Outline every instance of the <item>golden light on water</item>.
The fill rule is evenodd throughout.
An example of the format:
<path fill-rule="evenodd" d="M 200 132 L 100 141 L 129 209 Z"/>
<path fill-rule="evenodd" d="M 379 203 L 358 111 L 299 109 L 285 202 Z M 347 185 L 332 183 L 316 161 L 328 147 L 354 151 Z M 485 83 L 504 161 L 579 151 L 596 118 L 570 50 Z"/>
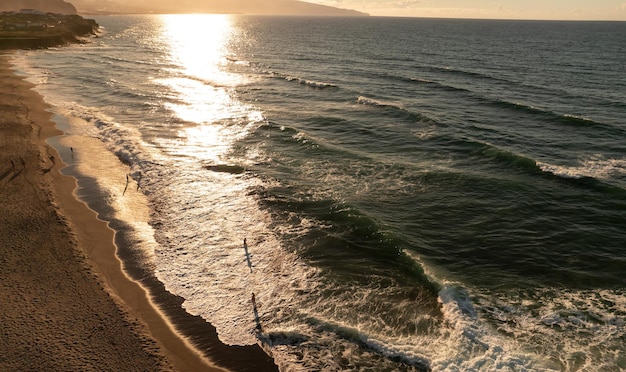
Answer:
<path fill-rule="evenodd" d="M 236 32 L 231 15 L 183 14 L 182 15 L 164 15 L 160 17 L 162 23 L 161 40 L 169 48 L 169 63 L 172 67 L 167 72 L 168 77 L 156 81 L 166 87 L 172 99 L 165 105 L 176 117 L 187 123 L 177 134 L 178 140 L 177 153 L 203 159 L 215 161 L 230 148 L 233 141 L 245 134 L 245 123 L 236 124 L 250 116 L 250 108 L 233 97 L 234 87 L 244 82 L 241 75 L 228 72 L 227 67 L 231 55 L 230 46 L 236 36 Z"/>
<path fill-rule="evenodd" d="M 225 85 L 232 85 L 237 78 L 230 74 L 224 73 L 221 67 L 227 62 L 228 50 L 228 45 L 233 32 L 232 17 L 227 15 L 191 14 L 178 14 L 176 15 L 162 15 L 163 29 L 162 37 L 170 47 L 170 56 L 173 62 L 182 67 L 187 75 Z"/>
<path fill-rule="evenodd" d="M 238 102 L 234 101 L 225 87 L 214 87 L 203 82 L 181 77 L 174 77 L 161 81 L 172 90 L 178 93 L 177 101 L 166 103 L 166 107 L 175 113 L 177 117 L 187 122 L 196 123 L 212 123 L 231 118 L 237 109 Z"/>

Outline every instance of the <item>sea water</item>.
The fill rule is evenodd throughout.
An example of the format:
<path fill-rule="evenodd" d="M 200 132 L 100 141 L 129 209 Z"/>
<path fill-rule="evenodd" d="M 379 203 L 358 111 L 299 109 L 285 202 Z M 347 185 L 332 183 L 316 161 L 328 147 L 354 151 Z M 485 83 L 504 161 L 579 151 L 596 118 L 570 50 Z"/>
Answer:
<path fill-rule="evenodd" d="M 55 141 L 71 171 L 90 181 L 77 194 L 90 200 L 103 218 L 119 220 L 130 240 L 133 258 L 185 301 L 183 308 L 215 325 L 223 343 L 238 345 L 262 344 L 284 371 L 336 370 L 626 370 L 626 24 L 617 22 L 556 22 L 354 18 L 261 17 L 214 15 L 98 16 L 101 33 L 87 44 L 18 54 L 14 61 L 53 107 L 54 119 L 67 135 Z"/>

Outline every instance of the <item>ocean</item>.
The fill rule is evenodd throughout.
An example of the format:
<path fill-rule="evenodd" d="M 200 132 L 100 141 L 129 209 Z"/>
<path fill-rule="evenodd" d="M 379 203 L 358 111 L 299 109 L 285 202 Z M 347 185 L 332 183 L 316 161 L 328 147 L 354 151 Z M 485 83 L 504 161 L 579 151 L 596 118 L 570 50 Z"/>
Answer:
<path fill-rule="evenodd" d="M 83 45 L 17 53 L 13 61 L 19 73 L 26 75 L 53 108 L 55 123 L 67 134 L 51 140 L 69 166 L 63 171 L 82 180 L 77 194 L 116 228 L 125 264 L 157 279 L 182 300 L 184 309 L 214 325 L 223 344 L 263 346 L 283 371 L 496 371 L 617 371 L 626 369 L 626 28 L 625 22 L 566 22 L 376 18 L 265 17 L 216 15 L 97 16 L 103 32 Z"/>

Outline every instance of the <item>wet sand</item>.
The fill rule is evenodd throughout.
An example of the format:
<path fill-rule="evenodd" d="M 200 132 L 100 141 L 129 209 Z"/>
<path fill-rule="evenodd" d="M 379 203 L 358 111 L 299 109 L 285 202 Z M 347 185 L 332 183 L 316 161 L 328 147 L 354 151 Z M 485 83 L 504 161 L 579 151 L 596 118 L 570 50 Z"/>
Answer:
<path fill-rule="evenodd" d="M 160 370 L 201 371 L 222 370 L 175 331 L 164 315 L 153 305 L 144 288 L 126 276 L 115 253 L 114 232 L 85 205 L 74 197 L 76 179 L 60 174 L 59 170 L 63 165 L 56 151 L 45 143 L 46 138 L 60 134 L 55 128 L 42 97 L 32 90 L 32 85 L 12 73 L 7 56 L 0 55 L 0 304 L 0 370 L 156 371 Z"/>

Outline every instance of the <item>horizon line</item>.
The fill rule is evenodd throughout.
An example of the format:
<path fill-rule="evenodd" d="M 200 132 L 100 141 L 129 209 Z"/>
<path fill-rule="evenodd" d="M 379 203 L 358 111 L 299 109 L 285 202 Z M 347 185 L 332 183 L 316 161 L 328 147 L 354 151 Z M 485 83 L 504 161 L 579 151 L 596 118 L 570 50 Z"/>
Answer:
<path fill-rule="evenodd" d="M 535 21 L 556 22 L 626 22 L 626 20 L 616 19 L 578 19 L 556 18 L 495 18 L 467 17 L 415 16 L 373 15 L 365 13 L 361 15 L 331 15 L 309 14 L 269 14 L 247 13 L 229 13 L 207 12 L 120 12 L 104 11 L 100 12 L 94 11 L 79 11 L 78 15 L 101 16 L 132 15 L 181 15 L 186 14 L 227 15 L 250 16 L 277 17 L 288 17 L 333 18 L 391 18 L 414 19 L 445 20 L 466 20 L 489 21 L 527 21 L 531 22 Z"/>

